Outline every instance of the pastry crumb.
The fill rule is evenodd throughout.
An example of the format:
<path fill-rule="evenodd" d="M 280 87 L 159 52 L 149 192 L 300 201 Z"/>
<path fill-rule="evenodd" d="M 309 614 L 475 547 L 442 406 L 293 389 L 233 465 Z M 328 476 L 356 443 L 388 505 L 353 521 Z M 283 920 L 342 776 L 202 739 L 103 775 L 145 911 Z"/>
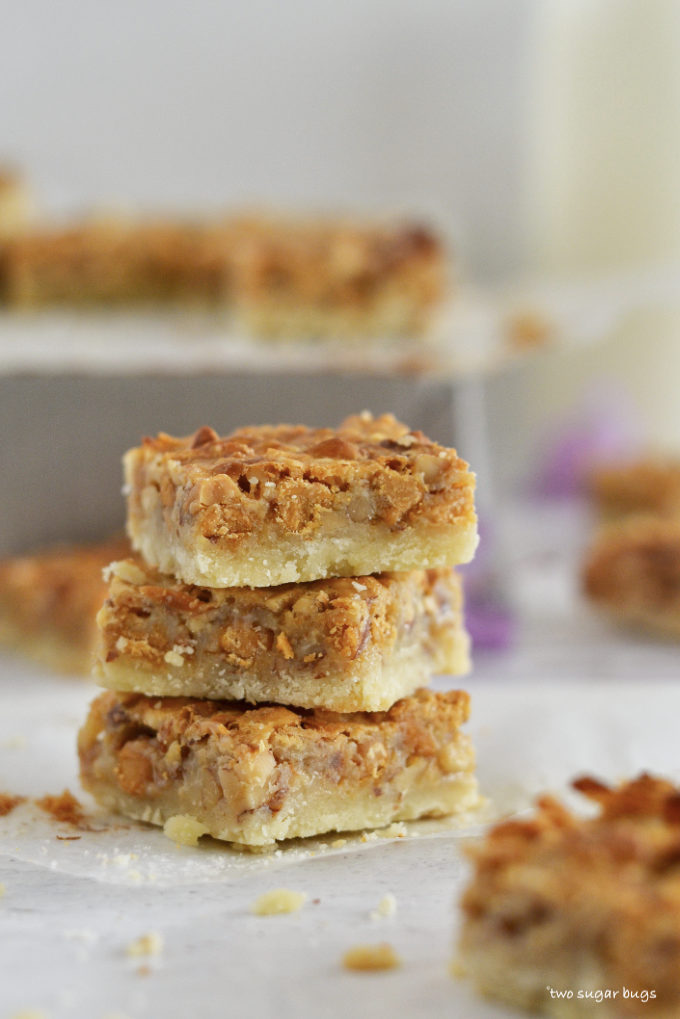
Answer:
<path fill-rule="evenodd" d="M 336 849 L 344 847 L 347 843 L 347 839 L 343 838 L 338 838 L 330 843 L 331 848 L 335 848 Z"/>
<path fill-rule="evenodd" d="M 454 979 L 461 979 L 467 976 L 467 970 L 460 958 L 454 958 L 451 962 L 449 968 L 449 975 Z"/>
<path fill-rule="evenodd" d="M 370 915 L 371 919 L 379 919 L 383 917 L 390 917 L 396 914 L 397 906 L 397 900 L 393 894 L 387 893 L 382 897 L 375 910 L 371 911 Z"/>
<path fill-rule="evenodd" d="M 296 912 L 301 909 L 307 897 L 305 893 L 283 888 L 279 888 L 264 893 L 257 898 L 252 905 L 251 910 L 255 915 L 273 915 Z"/>
<path fill-rule="evenodd" d="M 170 839 L 180 845 L 190 846 L 194 847 L 198 845 L 198 841 L 200 837 L 208 832 L 207 827 L 191 815 L 172 815 L 165 823 L 163 829 L 165 835 Z"/>
<path fill-rule="evenodd" d="M 377 833 L 380 838 L 403 838 L 407 833 L 405 822 L 394 822 L 387 827 L 381 830 Z"/>
<path fill-rule="evenodd" d="M 27 797 L 0 793 L 0 817 L 6 816 L 8 814 L 16 807 L 25 801 Z"/>
<path fill-rule="evenodd" d="M 378 836 L 375 831 L 366 831 L 362 833 L 360 840 L 363 843 L 365 843 L 377 840 Z"/>
<path fill-rule="evenodd" d="M 0 748 L 5 749 L 22 749 L 26 747 L 27 743 L 26 737 L 21 734 L 17 734 L 9 737 L 0 743 Z"/>
<path fill-rule="evenodd" d="M 82 806 L 69 790 L 65 789 L 60 795 L 47 795 L 35 801 L 36 805 L 42 810 L 49 814 L 57 821 L 78 826 L 83 820 L 85 815 Z"/>
<path fill-rule="evenodd" d="M 125 950 L 127 955 L 131 957 L 150 956 L 156 956 L 162 953 L 164 945 L 163 937 L 157 932 L 150 932 L 140 936 L 127 944 Z"/>
<path fill-rule="evenodd" d="M 180 667 L 184 665 L 184 657 L 173 649 L 166 651 L 164 658 L 165 662 L 176 667 Z"/>
<path fill-rule="evenodd" d="M 373 945 L 357 945 L 347 951 L 343 956 L 342 963 L 344 968 L 355 971 L 374 971 L 394 969 L 401 966 L 401 959 L 389 943 L 385 942 Z"/>

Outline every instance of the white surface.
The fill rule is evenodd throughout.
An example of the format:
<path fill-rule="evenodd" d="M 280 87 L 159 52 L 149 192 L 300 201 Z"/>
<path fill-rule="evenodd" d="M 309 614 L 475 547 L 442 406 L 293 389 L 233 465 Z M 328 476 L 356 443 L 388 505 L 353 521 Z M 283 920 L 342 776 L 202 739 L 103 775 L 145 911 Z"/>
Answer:
<path fill-rule="evenodd" d="M 478 825 L 449 830 L 423 824 L 417 837 L 356 841 L 338 850 L 291 847 L 274 856 L 244 856 L 215 845 L 177 849 L 157 830 L 124 823 L 118 830 L 84 833 L 79 841 L 56 840 L 69 829 L 38 818 L 36 808 L 19 808 L 0 823 L 0 881 L 8 888 L 0 906 L 4 977 L 0 985 L 0 1019 L 8 1019 L 21 1008 L 43 1008 L 51 1019 L 105 1019 L 119 1013 L 131 1019 L 240 1016 L 275 1017 L 415 1016 L 490 1019 L 511 1013 L 475 999 L 465 984 L 448 977 L 457 897 L 465 879 L 461 836 Z M 465 682 L 474 699 L 470 729 L 478 749 L 480 782 L 493 811 L 522 809 L 539 790 L 563 791 L 570 778 L 589 771 L 612 781 L 648 769 L 678 778 L 677 721 L 680 711 L 678 646 L 654 643 L 612 630 L 579 604 L 574 583 L 576 547 L 585 525 L 573 508 L 533 507 L 530 534 L 520 514 L 511 523 L 513 552 L 509 567 L 521 620 L 516 646 L 508 653 L 478 655 L 475 673 Z M 1 661 L 0 683 L 6 707 L 0 718 L 0 788 L 32 794 L 61 791 L 65 784 L 77 791 L 74 735 L 93 691 L 87 684 L 49 676 L 6 658 Z M 399 971 L 354 975 L 341 970 L 340 957 L 349 946 L 384 940 L 391 942 L 405 963 Z M 303 911 L 289 916 L 253 917 L 248 908 L 260 892 L 283 886 L 308 893 Z M 164 935 L 165 951 L 149 960 L 150 974 L 138 974 L 140 961 L 126 958 L 125 945 L 150 930 Z M 397 897 L 397 913 L 391 918 L 371 919 L 370 914 L 388 891 Z"/>
<path fill-rule="evenodd" d="M 653 307 L 677 307 L 680 302 L 680 263 L 670 263 L 589 280 L 515 281 L 496 288 L 461 285 L 439 310 L 426 337 L 413 339 L 393 337 L 327 341 L 261 340 L 240 332 L 227 315 L 196 310 L 116 311 L 85 312 L 53 310 L 0 314 L 0 376 L 21 373 L 72 373 L 134 375 L 147 371 L 162 374 L 241 371 L 267 374 L 349 372 L 388 376 L 424 376 L 454 380 L 474 374 L 485 374 L 508 365 L 536 349 L 568 353 L 603 341 L 635 312 Z M 513 323 L 517 315 L 533 318 L 544 328 L 544 340 L 524 348 L 513 340 Z"/>

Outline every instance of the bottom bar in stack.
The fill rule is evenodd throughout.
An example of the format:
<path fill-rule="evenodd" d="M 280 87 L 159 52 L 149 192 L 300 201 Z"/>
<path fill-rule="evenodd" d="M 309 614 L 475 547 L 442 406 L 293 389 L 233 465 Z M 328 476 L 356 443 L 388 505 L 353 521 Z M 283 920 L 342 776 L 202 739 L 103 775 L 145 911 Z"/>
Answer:
<path fill-rule="evenodd" d="M 288 838 L 387 825 L 392 821 L 458 813 L 476 806 L 478 798 L 470 738 L 460 730 L 469 713 L 469 696 L 463 691 L 438 693 L 422 688 L 384 712 L 340 714 L 321 709 L 308 710 L 271 705 L 252 707 L 236 702 L 165 698 L 107 692 L 97 697 L 79 737 L 82 784 L 102 805 L 131 817 L 160 825 L 181 814 L 199 831 L 235 843 L 259 846 Z"/>

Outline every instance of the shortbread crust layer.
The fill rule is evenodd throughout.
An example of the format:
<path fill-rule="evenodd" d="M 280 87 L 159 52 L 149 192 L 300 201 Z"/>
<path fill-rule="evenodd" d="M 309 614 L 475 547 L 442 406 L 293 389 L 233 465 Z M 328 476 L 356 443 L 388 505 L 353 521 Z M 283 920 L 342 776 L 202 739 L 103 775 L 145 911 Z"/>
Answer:
<path fill-rule="evenodd" d="M 471 853 L 476 871 L 462 901 L 464 919 L 460 944 L 461 966 L 483 994 L 534 1012 L 570 1019 L 592 1014 L 613 1019 L 645 1015 L 658 1019 L 670 1019 L 680 1014 L 680 788 L 664 780 L 644 775 L 613 790 L 588 777 L 573 784 L 601 807 L 597 817 L 579 818 L 551 797 L 542 797 L 533 818 L 506 821 L 495 827 Z M 619 994 L 592 1000 L 598 988 Z"/>
<path fill-rule="evenodd" d="M 211 589 L 184 584 L 134 559 L 111 564 L 109 595 L 97 618 L 100 634 L 96 674 L 102 685 L 120 691 L 133 691 L 152 695 L 221 698 L 258 702 L 267 701 L 310 708 L 321 706 L 336 711 L 382 711 L 427 682 L 433 672 L 459 674 L 468 668 L 468 639 L 462 621 L 462 583 L 452 569 L 333 579 L 265 589 L 233 588 Z"/>
<path fill-rule="evenodd" d="M 440 816 L 470 809 L 477 801 L 473 751 L 468 736 L 459 730 L 469 714 L 469 697 L 462 691 L 443 693 L 420 690 L 383 713 L 339 714 L 319 709 L 307 712 L 274 705 L 251 708 L 231 702 L 194 701 L 182 698 L 155 699 L 133 694 L 104 693 L 96 699 L 78 739 L 82 784 L 105 807 L 153 824 L 163 824 L 171 817 L 191 818 L 207 833 L 219 839 L 256 846 L 294 837 L 379 826 L 426 815 Z"/>
<path fill-rule="evenodd" d="M 445 449 L 387 415 L 377 418 L 364 414 L 349 418 L 336 430 L 289 426 L 243 428 L 222 439 L 208 427 L 183 440 L 162 434 L 129 451 L 124 458 L 128 508 L 128 531 L 135 548 L 154 566 L 189 583 L 212 587 L 269 586 L 324 578 L 457 565 L 472 558 L 477 542 L 473 474 L 453 449 Z"/>

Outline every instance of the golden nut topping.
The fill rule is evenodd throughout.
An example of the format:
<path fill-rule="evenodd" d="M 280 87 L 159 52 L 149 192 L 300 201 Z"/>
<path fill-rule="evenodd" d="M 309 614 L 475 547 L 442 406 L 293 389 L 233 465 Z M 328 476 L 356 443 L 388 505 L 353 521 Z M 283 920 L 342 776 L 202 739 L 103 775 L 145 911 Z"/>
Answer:
<path fill-rule="evenodd" d="M 191 448 L 195 448 L 212 443 L 218 440 L 219 438 L 218 434 L 209 426 L 201 426 L 195 434 L 191 444 Z"/>
<path fill-rule="evenodd" d="M 357 455 L 357 449 L 353 444 L 338 437 L 332 437 L 318 443 L 309 450 L 309 455 L 313 457 L 352 460 L 356 459 Z"/>

